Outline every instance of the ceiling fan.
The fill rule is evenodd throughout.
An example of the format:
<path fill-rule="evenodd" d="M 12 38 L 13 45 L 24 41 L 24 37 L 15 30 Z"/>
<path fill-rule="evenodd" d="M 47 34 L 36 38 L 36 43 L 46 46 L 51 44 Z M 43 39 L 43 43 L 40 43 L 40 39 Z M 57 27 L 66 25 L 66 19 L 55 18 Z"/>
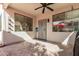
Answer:
<path fill-rule="evenodd" d="M 46 8 L 50 10 L 51 11 L 55 11 L 51 8 L 47 6 L 51 5 L 55 3 L 40 3 L 42 6 L 36 8 L 35 10 L 37 10 L 41 8 L 43 8 L 42 13 L 44 14 Z"/>

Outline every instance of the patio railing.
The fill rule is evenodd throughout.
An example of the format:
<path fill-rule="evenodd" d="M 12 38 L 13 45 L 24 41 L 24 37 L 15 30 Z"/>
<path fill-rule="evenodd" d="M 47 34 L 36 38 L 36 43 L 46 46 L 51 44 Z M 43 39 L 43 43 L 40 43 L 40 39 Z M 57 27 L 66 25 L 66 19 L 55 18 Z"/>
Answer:
<path fill-rule="evenodd" d="M 9 31 L 14 31 L 15 28 L 14 27 L 15 25 L 13 20 L 11 19 L 9 19 L 8 22 L 8 27 Z"/>

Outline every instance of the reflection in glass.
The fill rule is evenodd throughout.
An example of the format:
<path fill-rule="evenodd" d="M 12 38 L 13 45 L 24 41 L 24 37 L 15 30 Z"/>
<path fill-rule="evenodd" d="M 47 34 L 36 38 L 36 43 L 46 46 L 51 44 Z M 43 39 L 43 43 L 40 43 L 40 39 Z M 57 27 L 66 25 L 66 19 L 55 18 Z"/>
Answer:
<path fill-rule="evenodd" d="M 15 31 L 32 31 L 33 19 L 29 17 L 23 15 L 17 14 L 15 14 Z"/>
<path fill-rule="evenodd" d="M 53 26 L 53 31 L 58 32 L 66 32 L 79 31 L 79 9 L 71 11 L 68 12 L 65 12 L 54 15 L 53 16 L 53 25 L 52 28 Z"/>

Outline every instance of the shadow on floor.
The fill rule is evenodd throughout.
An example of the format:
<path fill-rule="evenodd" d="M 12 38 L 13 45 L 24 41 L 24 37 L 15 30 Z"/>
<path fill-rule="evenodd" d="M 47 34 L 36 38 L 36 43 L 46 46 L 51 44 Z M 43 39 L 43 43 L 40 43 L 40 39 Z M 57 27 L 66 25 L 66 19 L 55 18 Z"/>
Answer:
<path fill-rule="evenodd" d="M 6 44 L 3 45 L 5 46 L 0 47 L 1 48 L 7 46 L 19 44 L 25 41 L 17 41 L 19 42 L 15 42 L 4 45 Z"/>
<path fill-rule="evenodd" d="M 33 38 L 40 41 L 47 42 L 47 39 L 35 38 Z"/>
<path fill-rule="evenodd" d="M 61 43 L 48 41 L 43 39 L 35 39 L 37 40 L 49 43 L 54 44 L 60 47 L 60 49 L 64 49 L 64 51 L 60 52 L 59 51 L 59 56 L 73 56 L 73 47 L 74 46 L 70 45 L 67 47 L 62 45 Z"/>

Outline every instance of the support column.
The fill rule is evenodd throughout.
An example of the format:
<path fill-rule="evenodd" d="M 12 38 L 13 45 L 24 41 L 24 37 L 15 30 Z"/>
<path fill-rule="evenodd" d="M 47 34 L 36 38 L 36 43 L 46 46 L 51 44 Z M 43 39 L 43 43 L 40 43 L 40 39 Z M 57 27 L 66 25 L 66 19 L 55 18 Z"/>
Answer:
<path fill-rule="evenodd" d="M 1 29 L 2 31 L 6 31 L 6 25 L 5 14 L 3 7 L 2 5 L 2 13 L 1 22 L 2 28 Z"/>
<path fill-rule="evenodd" d="M 4 12 L 2 4 L 0 4 L 0 8 L 1 18 L 1 26 L 0 37 L 0 46 L 3 46 L 4 45 L 3 40 L 3 32 L 5 29 L 4 18 Z"/>

